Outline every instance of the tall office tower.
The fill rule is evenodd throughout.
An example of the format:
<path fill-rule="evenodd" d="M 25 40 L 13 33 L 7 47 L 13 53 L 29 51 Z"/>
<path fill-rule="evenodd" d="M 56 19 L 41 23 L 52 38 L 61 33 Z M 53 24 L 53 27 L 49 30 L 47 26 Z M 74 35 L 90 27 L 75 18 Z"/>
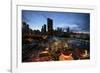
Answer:
<path fill-rule="evenodd" d="M 51 35 L 52 37 L 53 33 L 53 20 L 49 18 L 47 18 L 47 23 L 48 31 L 48 35 Z"/>
<path fill-rule="evenodd" d="M 46 25 L 45 23 L 42 27 L 41 32 L 44 34 L 46 34 Z"/>

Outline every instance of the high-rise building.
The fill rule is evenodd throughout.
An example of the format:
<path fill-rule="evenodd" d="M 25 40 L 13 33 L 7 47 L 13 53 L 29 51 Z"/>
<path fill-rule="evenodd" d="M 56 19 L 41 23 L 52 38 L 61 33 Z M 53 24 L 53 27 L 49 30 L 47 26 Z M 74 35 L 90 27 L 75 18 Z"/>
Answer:
<path fill-rule="evenodd" d="M 47 23 L 48 31 L 48 35 L 53 35 L 53 20 L 49 18 L 47 18 Z"/>
<path fill-rule="evenodd" d="M 45 23 L 42 27 L 41 32 L 45 34 L 46 32 L 46 25 Z"/>

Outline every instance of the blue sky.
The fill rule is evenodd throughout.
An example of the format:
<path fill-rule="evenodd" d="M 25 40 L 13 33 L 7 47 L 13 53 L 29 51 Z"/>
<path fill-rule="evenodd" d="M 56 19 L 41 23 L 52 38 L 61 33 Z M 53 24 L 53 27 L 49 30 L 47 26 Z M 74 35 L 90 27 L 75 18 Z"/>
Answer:
<path fill-rule="evenodd" d="M 84 32 L 89 32 L 90 28 L 90 14 L 88 13 L 78 13 L 72 12 L 74 13 L 70 12 L 54 12 L 42 11 L 38 11 L 26 10 L 22 10 L 22 21 L 25 21 L 28 25 L 29 23 L 29 27 L 34 30 L 41 30 L 41 28 L 45 23 L 47 26 L 47 18 L 49 18 L 53 19 L 53 28 L 56 29 L 58 27 L 67 28 L 65 27 L 69 27 L 72 29 L 70 30 Z"/>

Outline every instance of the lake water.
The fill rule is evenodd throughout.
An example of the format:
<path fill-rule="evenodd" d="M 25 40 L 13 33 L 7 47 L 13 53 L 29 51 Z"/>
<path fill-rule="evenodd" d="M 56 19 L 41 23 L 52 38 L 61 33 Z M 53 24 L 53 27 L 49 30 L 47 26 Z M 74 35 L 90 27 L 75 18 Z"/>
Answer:
<path fill-rule="evenodd" d="M 66 41 L 66 45 L 67 44 L 72 48 L 76 48 L 85 49 L 89 49 L 90 47 L 90 42 L 86 40 L 81 39 L 69 38 L 65 39 L 67 38 L 54 37 L 48 40 L 55 40 L 56 41 L 61 40 Z"/>

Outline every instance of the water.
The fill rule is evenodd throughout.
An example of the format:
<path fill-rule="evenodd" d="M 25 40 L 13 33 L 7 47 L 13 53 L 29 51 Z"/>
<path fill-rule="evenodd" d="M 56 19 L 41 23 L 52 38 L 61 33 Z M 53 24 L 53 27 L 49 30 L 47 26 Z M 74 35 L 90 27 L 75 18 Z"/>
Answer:
<path fill-rule="evenodd" d="M 55 37 L 50 37 L 52 38 L 48 38 L 45 42 L 43 41 L 36 41 L 35 39 L 31 45 L 36 46 L 40 46 L 40 45 L 44 46 L 42 45 L 46 46 L 49 45 L 50 40 L 52 43 L 52 41 L 56 41 L 57 42 L 62 41 L 67 45 L 73 49 L 77 48 L 82 49 L 89 49 L 90 48 L 90 44 L 89 41 L 81 39 L 69 38 Z"/>
<path fill-rule="evenodd" d="M 74 48 L 87 49 L 89 49 L 89 44 L 90 46 L 89 41 L 84 40 L 80 39 L 69 39 L 67 42 L 69 45 L 70 46 L 73 48 Z"/>
<path fill-rule="evenodd" d="M 58 37 L 54 37 L 50 39 L 49 40 L 53 41 L 51 40 L 60 41 L 65 41 L 66 44 L 68 44 L 68 46 L 74 49 L 75 48 L 85 49 L 89 49 L 90 45 L 89 41 L 81 39 L 69 38 L 64 38 Z"/>

